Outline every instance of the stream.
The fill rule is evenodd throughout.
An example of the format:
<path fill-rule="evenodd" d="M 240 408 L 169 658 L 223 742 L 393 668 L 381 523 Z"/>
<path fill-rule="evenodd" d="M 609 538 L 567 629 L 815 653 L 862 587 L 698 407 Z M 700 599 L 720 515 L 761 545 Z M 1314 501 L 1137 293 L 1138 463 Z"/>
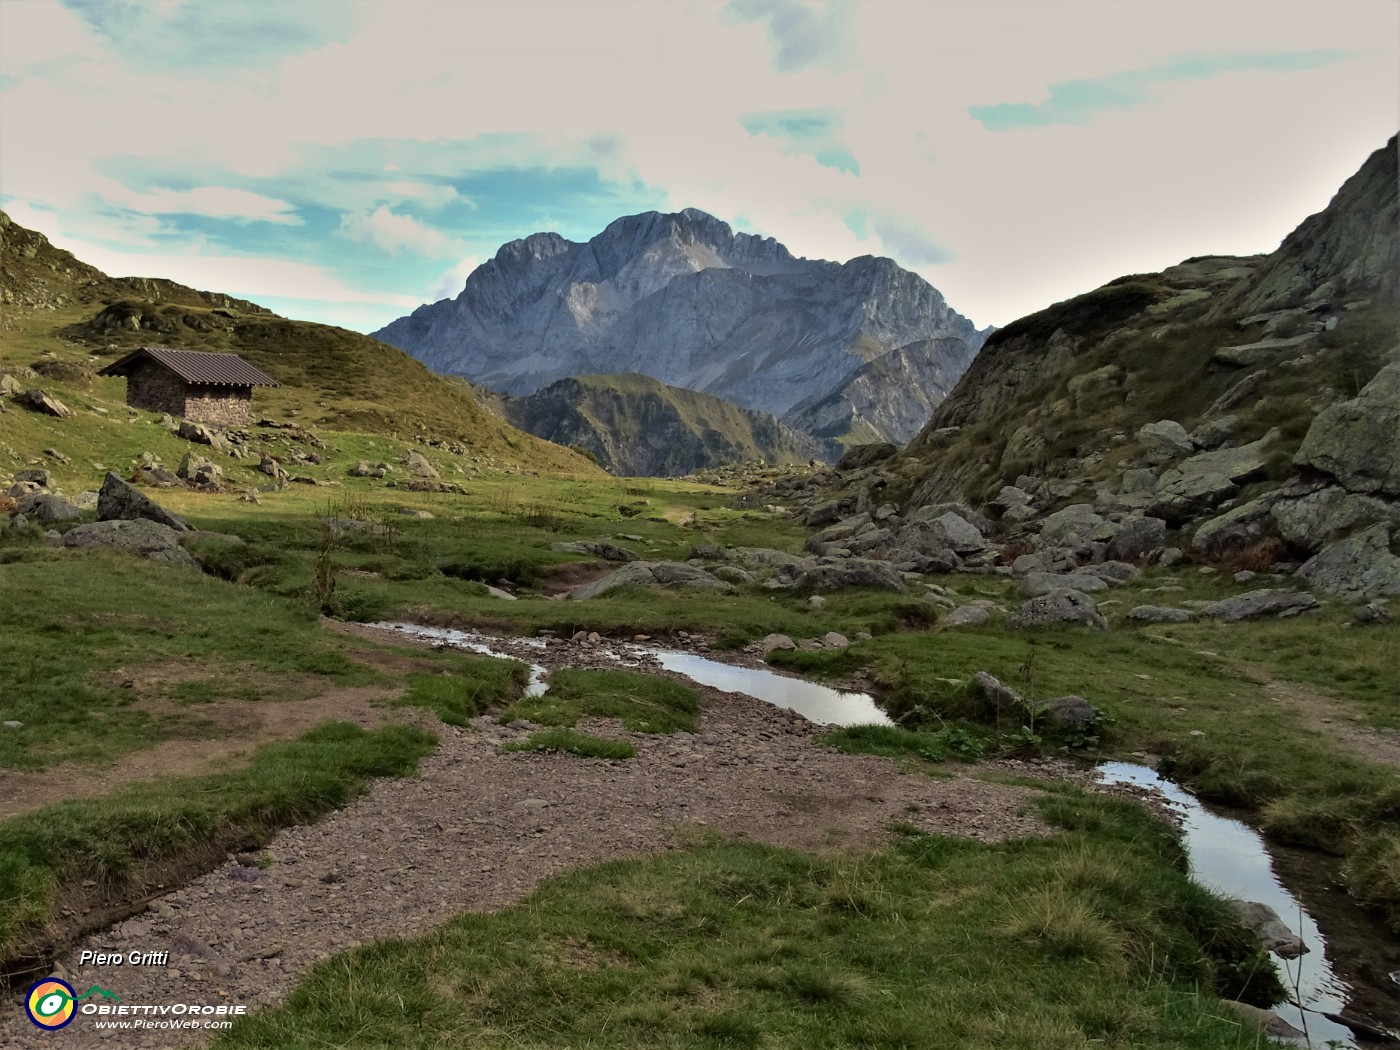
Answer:
<path fill-rule="evenodd" d="M 1178 815 L 1189 856 L 1191 877 L 1224 897 L 1267 904 L 1304 942 L 1310 950 L 1295 960 L 1274 959 L 1285 987 L 1298 990 L 1298 1004 L 1284 1003 L 1273 1008 L 1278 1015 L 1308 1035 L 1308 1047 L 1357 1047 L 1352 1030 L 1324 1016 L 1345 1012 L 1353 989 L 1334 971 L 1328 942 L 1311 913 L 1275 872 L 1274 858 L 1261 835 L 1244 822 L 1214 813 L 1185 789 L 1142 765 L 1109 761 L 1096 768 L 1097 778 L 1103 784 L 1121 784 L 1154 791 Z M 589 650 L 590 656 L 630 669 L 653 663 L 705 686 L 750 696 L 796 712 L 814 723 L 828 725 L 893 724 L 868 693 L 845 692 L 770 670 L 727 664 L 692 653 L 629 642 L 607 642 Z M 528 652 L 545 652 L 552 640 L 522 637 L 498 638 L 477 633 L 402 623 L 379 623 L 377 627 L 485 655 L 521 659 L 531 664 L 527 695 L 538 696 L 548 691 L 547 667 L 503 650 L 507 646 Z"/>

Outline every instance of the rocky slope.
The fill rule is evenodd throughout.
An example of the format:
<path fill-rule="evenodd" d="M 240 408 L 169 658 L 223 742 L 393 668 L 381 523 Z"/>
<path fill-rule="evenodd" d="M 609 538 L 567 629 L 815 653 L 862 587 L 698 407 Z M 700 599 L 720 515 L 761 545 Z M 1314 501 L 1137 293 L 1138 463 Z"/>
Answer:
<path fill-rule="evenodd" d="M 619 219 L 585 244 L 545 232 L 511 242 L 470 275 L 460 296 L 422 307 L 374 335 L 406 350 L 438 372 L 463 375 L 504 393 L 527 395 L 560 378 L 586 374 L 638 373 L 773 414 L 806 413 L 818 402 L 829 401 L 807 422 L 831 437 L 844 437 L 842 419 L 861 437 L 906 440 L 926 421 L 929 409 L 957 378 L 986 336 L 949 307 L 936 289 L 888 259 L 863 257 L 844 264 L 795 258 L 777 241 L 740 233 L 704 212 L 689 209 L 673 214 L 644 213 Z M 880 390 L 886 379 L 912 377 L 921 396 L 885 398 Z M 885 371 L 865 368 L 893 351 L 902 356 Z"/>
<path fill-rule="evenodd" d="M 1167 549 L 1241 569 L 1293 571 L 1319 591 L 1350 601 L 1400 596 L 1400 202 L 1397 198 L 1397 143 L 1392 138 L 1345 184 L 1325 211 L 1308 219 L 1270 256 L 1194 258 L 1158 274 L 1131 275 L 998 330 L 908 449 L 853 455 L 827 485 L 763 493 L 762 502 L 806 502 L 812 525 L 873 513 L 821 542 L 834 550 L 889 557 L 899 566 L 934 563 L 1008 572 L 1023 552 L 1041 559 L 1015 571 L 1063 571 L 1105 561 L 1154 559 Z M 909 532 L 908 524 L 941 518 L 955 508 L 1001 546 L 963 536 L 964 548 L 951 541 L 947 528 Z"/>
<path fill-rule="evenodd" d="M 705 468 L 756 461 L 768 464 L 803 462 L 816 458 L 835 459 L 835 447 L 794 430 L 767 413 L 741 408 L 719 398 L 671 386 L 639 374 L 609 376 L 585 376 L 562 379 L 522 399 L 506 396 L 492 399 L 503 416 L 516 427 L 558 444 L 585 449 L 607 470 L 618 475 L 679 476 Z"/>

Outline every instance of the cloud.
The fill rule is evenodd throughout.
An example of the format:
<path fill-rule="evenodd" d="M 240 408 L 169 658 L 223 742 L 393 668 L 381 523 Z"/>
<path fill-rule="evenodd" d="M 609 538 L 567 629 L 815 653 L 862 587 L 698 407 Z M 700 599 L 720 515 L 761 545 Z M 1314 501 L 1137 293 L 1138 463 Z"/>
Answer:
<path fill-rule="evenodd" d="M 859 162 L 840 138 L 843 121 L 833 108 L 758 112 L 739 116 L 739 122 L 751 136 L 764 135 L 784 142 L 784 153 L 812 156 L 820 165 L 857 175 L 861 172 Z"/>
<path fill-rule="evenodd" d="M 1349 52 L 1337 50 L 1316 50 L 1303 52 L 1180 56 L 1156 66 L 1089 79 L 1065 81 L 1051 84 L 1048 98 L 1042 103 L 1006 103 L 970 106 L 967 112 L 989 130 L 997 132 L 1055 125 L 1088 126 L 1103 113 L 1135 110 L 1156 101 L 1155 87 L 1166 84 L 1208 79 L 1236 72 L 1287 72 L 1320 69 L 1348 58 Z"/>
<path fill-rule="evenodd" d="M 395 213 L 386 206 L 381 206 L 368 214 L 345 213 L 341 217 L 339 233 L 353 242 L 373 245 L 390 254 L 397 254 L 406 250 L 430 257 L 441 257 L 454 251 L 454 241 L 443 233 L 418 221 L 411 216 Z"/>
<path fill-rule="evenodd" d="M 148 69 L 183 70 L 244 70 L 271 67 L 287 55 L 299 53 L 332 41 L 348 39 L 360 22 L 358 5 L 338 0 L 298 0 L 294 3 L 269 4 L 262 0 L 172 0 L 158 4 L 133 0 L 64 0 L 64 5 L 84 20 L 124 61 Z"/>
<path fill-rule="evenodd" d="M 293 205 L 285 201 L 240 189 L 212 186 L 204 186 L 186 190 L 166 189 L 148 193 L 121 193 L 119 204 L 129 209 L 157 215 L 186 214 L 209 218 L 267 222 L 285 225 L 302 225 L 302 220 L 296 213 Z"/>
<path fill-rule="evenodd" d="M 850 42 L 849 33 L 852 27 L 847 4 L 837 0 L 831 0 L 821 5 L 793 0 L 732 0 L 726 10 L 740 20 L 762 23 L 773 52 L 774 68 L 781 73 L 791 73 L 822 62 L 832 66 L 840 66 Z"/>
<path fill-rule="evenodd" d="M 950 249 L 920 229 L 918 221 L 906 216 L 884 216 L 871 221 L 870 229 L 880 240 L 888 253 L 906 267 L 915 268 L 938 266 L 952 261 L 954 256 Z"/>
<path fill-rule="evenodd" d="M 428 301 L 433 302 L 449 298 L 455 298 L 463 289 L 466 279 L 480 265 L 475 257 L 467 257 L 455 264 L 445 272 L 431 291 Z"/>

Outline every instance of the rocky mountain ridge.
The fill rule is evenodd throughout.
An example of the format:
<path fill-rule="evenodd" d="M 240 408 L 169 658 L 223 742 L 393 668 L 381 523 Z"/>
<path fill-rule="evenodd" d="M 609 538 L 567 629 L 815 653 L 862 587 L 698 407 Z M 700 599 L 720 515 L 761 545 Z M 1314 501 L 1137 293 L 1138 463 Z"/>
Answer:
<path fill-rule="evenodd" d="M 653 212 L 618 219 L 585 244 L 544 232 L 508 244 L 470 275 L 459 297 L 422 306 L 374 335 L 406 350 L 438 372 L 462 375 L 500 392 L 525 396 L 558 379 L 576 375 L 638 373 L 775 415 L 793 414 L 789 424 L 819 426 L 822 436 L 909 440 L 982 344 L 986 334 L 948 306 L 937 289 L 887 258 L 861 257 L 844 264 L 796 258 L 776 240 L 740 233 L 700 210 L 665 215 Z M 915 378 L 918 396 L 872 397 L 885 374 L 866 367 L 896 350 L 902 357 L 890 374 Z"/>
<path fill-rule="evenodd" d="M 1298 581 L 1336 599 L 1370 602 L 1400 596 L 1400 192 L 1397 188 L 1397 141 L 1392 138 L 1344 185 L 1325 211 L 1309 218 L 1270 256 L 1195 258 L 1157 274 L 1132 275 L 1018 321 L 995 334 L 919 436 L 903 452 L 886 445 L 852 450 L 829 478 L 777 484 L 750 496 L 747 503 L 796 506 L 811 525 L 827 527 L 815 540 L 822 557 L 884 559 L 898 569 L 1050 574 L 1037 585 L 1084 594 L 1101 588 L 1077 578 L 1116 561 L 1139 563 L 1182 559 Z M 1092 600 L 1059 611 L 1088 623 Z M 1302 612 L 1307 602 L 1291 598 L 1272 612 Z"/>
<path fill-rule="evenodd" d="M 680 476 L 702 469 L 749 462 L 770 464 L 797 463 L 815 459 L 835 460 L 840 451 L 833 443 L 819 441 L 782 423 L 776 417 L 693 391 L 670 386 L 640 374 L 563 378 L 523 398 L 484 394 L 485 402 L 514 426 L 555 443 L 585 450 L 610 473 L 634 476 Z"/>

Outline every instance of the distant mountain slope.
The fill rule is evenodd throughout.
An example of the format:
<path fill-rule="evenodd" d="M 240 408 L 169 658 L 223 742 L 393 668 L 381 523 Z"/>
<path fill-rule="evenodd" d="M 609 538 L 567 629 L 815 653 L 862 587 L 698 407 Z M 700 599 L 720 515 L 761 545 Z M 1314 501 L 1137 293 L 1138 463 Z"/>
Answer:
<path fill-rule="evenodd" d="M 758 460 L 769 464 L 803 462 L 815 458 L 835 459 L 838 451 L 834 443 L 823 443 L 790 428 L 771 415 L 738 407 L 721 399 L 668 385 L 636 373 L 611 376 L 587 376 L 564 378 L 524 398 L 499 397 L 499 409 L 511 424 L 553 442 L 587 449 L 606 470 L 619 475 L 677 476 L 712 467 Z"/>
<path fill-rule="evenodd" d="M 588 471 L 595 469 L 585 458 L 516 430 L 480 405 L 470 384 L 436 375 L 403 352 L 364 335 L 339 328 L 283 318 L 251 302 L 190 288 L 162 279 L 110 277 L 51 244 L 42 234 L 26 229 L 0 211 L 0 299 L 5 305 L 0 333 L 0 370 L 68 363 L 67 372 L 50 368 L 50 374 L 118 395 L 123 381 L 91 376 L 103 363 L 91 357 L 112 358 L 139 345 L 164 345 L 238 353 L 279 380 L 281 387 L 258 391 L 257 410 L 272 415 L 293 415 L 302 424 L 379 433 L 426 434 L 463 443 L 488 462 L 547 470 Z"/>
<path fill-rule="evenodd" d="M 1090 484 L 1139 464 L 1144 451 L 1137 432 L 1143 425 L 1170 418 L 1189 430 L 1214 422 L 1229 432 L 1218 444 L 1239 445 L 1269 435 L 1280 478 L 1315 414 L 1356 392 L 1400 351 L 1400 208 L 1395 138 L 1343 185 L 1326 210 L 1307 219 L 1270 256 L 1193 258 L 1157 274 L 1125 276 L 1091 292 L 1021 319 L 996 332 L 927 425 L 894 465 L 915 479 L 920 500 L 985 499 L 1023 474 L 1087 479 Z"/>
<path fill-rule="evenodd" d="M 782 415 L 805 403 L 831 398 L 821 417 L 833 437 L 842 413 L 865 422 L 882 437 L 913 435 L 942 391 L 922 399 L 897 397 L 872 418 L 868 408 L 883 373 L 873 372 L 847 398 L 846 386 L 861 367 L 902 348 L 909 362 L 891 374 L 941 375 L 949 386 L 985 339 L 970 321 L 950 308 L 936 289 L 888 259 L 862 257 L 844 264 L 795 258 L 773 239 L 738 233 L 705 212 L 690 209 L 674 214 L 645 213 L 619 219 L 584 245 L 546 232 L 508 243 L 470 275 L 459 297 L 425 306 L 374 334 L 406 350 L 439 372 L 464 375 L 502 393 L 526 395 L 558 379 L 574 375 L 641 373 L 675 386 L 719 396 L 744 407 Z"/>

